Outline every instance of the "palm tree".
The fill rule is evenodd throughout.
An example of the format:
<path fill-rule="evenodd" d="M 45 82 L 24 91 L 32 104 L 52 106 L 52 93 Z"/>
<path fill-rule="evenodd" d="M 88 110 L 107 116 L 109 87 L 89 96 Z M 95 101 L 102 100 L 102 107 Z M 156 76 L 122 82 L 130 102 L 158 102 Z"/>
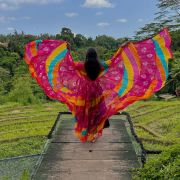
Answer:
<path fill-rule="evenodd" d="M 173 60 L 172 64 L 171 62 L 170 72 L 169 77 L 170 75 L 169 82 L 168 80 L 167 84 L 172 84 L 173 91 L 175 91 L 177 96 L 179 97 L 180 95 L 180 52 L 175 52 L 174 54 L 175 60 Z"/>

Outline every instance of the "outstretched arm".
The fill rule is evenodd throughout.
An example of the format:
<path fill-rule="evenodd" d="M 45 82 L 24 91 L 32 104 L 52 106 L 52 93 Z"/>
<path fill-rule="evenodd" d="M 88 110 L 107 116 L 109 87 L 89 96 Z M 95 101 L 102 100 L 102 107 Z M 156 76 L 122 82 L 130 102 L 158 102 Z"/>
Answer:
<path fill-rule="evenodd" d="M 126 41 L 119 46 L 122 47 L 123 47 L 130 43 L 130 41 L 128 40 Z"/>
<path fill-rule="evenodd" d="M 67 48 L 70 52 L 71 48 L 71 45 L 68 41 L 67 43 Z"/>
<path fill-rule="evenodd" d="M 111 60 L 111 63 L 106 72 L 100 79 L 101 88 L 105 90 L 105 101 L 108 107 L 112 109 L 112 114 L 126 107 L 130 104 L 138 100 L 145 99 L 149 98 L 151 95 L 159 90 L 164 86 L 168 76 L 168 60 L 173 57 L 170 48 L 171 42 L 171 38 L 166 28 L 152 38 L 146 39 L 142 41 L 136 42 L 127 42 L 121 45 L 121 46 L 114 55 Z"/>

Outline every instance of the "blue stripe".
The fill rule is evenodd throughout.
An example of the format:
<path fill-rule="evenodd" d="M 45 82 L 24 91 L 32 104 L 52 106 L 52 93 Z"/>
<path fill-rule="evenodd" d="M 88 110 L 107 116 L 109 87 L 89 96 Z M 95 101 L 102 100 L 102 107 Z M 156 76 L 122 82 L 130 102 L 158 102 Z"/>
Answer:
<path fill-rule="evenodd" d="M 106 61 L 100 61 L 100 64 L 103 66 L 104 70 L 103 75 L 105 75 L 105 74 L 108 70 L 109 66 L 104 62 Z"/>
<path fill-rule="evenodd" d="M 124 66 L 124 72 L 122 81 L 122 85 L 118 93 L 119 96 L 121 96 L 124 92 L 127 87 L 128 83 L 128 76 L 126 68 Z"/>
<path fill-rule="evenodd" d="M 105 70 L 109 67 L 105 62 L 106 61 L 100 61 L 101 64 Z"/>
<path fill-rule="evenodd" d="M 40 43 L 41 45 L 42 41 L 43 40 L 35 40 L 36 44 L 36 49 L 38 49 Z"/>
<path fill-rule="evenodd" d="M 41 43 L 43 41 L 41 40 L 36 40 L 35 39 L 36 43 Z"/>
<path fill-rule="evenodd" d="M 153 39 L 153 41 L 155 45 L 155 49 L 158 56 L 162 64 L 165 71 L 166 80 L 168 77 L 168 64 L 166 63 L 165 56 L 159 44 L 156 40 Z"/>
<path fill-rule="evenodd" d="M 57 63 L 62 60 L 65 56 L 68 50 L 66 49 L 64 50 L 57 55 L 51 62 L 48 69 L 48 78 L 50 82 L 51 86 L 53 86 L 52 79 L 53 79 L 52 74 L 54 67 L 56 64 Z"/>
<path fill-rule="evenodd" d="M 87 132 L 87 130 L 83 130 L 81 133 L 82 136 L 86 136 Z"/>
<path fill-rule="evenodd" d="M 76 117 L 75 116 L 72 118 L 72 122 L 76 123 L 77 121 Z"/>

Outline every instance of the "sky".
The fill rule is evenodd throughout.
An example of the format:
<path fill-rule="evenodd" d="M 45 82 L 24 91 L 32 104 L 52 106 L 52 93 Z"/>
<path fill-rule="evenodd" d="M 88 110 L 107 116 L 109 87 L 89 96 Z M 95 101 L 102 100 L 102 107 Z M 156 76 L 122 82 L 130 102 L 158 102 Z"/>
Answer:
<path fill-rule="evenodd" d="M 62 27 L 66 27 L 71 29 L 73 33 L 77 34 L 79 33 L 85 36 L 94 38 L 99 35 L 103 35 L 104 34 L 115 38 L 126 37 L 133 37 L 134 33 L 141 27 L 148 23 L 153 21 L 154 15 L 157 11 L 156 4 L 156 0 L 0 0 L 0 34 L 6 34 L 13 33 L 15 29 L 19 32 L 23 31 L 26 34 L 36 34 L 47 33 L 55 35 L 61 31 Z"/>

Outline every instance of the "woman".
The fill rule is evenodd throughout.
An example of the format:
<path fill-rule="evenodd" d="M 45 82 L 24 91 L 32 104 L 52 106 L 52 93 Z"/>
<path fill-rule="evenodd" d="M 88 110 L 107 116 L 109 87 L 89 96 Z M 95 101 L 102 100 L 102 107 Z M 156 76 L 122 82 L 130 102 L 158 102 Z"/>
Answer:
<path fill-rule="evenodd" d="M 137 42 L 130 42 L 117 49 L 113 56 L 108 60 L 100 64 L 95 50 L 91 48 L 87 51 L 86 59 L 84 64 L 74 62 L 66 41 L 60 40 L 37 40 L 27 44 L 25 50 L 25 60 L 29 67 L 30 72 L 33 78 L 35 78 L 48 97 L 59 101 L 66 104 L 74 116 L 75 118 L 75 132 L 77 136 L 82 142 L 93 141 L 103 133 L 103 127 L 109 127 L 108 118 L 127 107 L 129 105 L 139 100 L 147 99 L 154 93 L 160 90 L 164 86 L 168 76 L 168 62 L 172 55 L 170 48 L 171 42 L 171 38 L 167 29 L 164 29 L 153 37 Z"/>
<path fill-rule="evenodd" d="M 98 60 L 97 52 L 96 52 L 94 48 L 89 48 L 87 51 L 86 55 L 86 59 L 84 65 L 84 67 L 88 77 L 93 81 L 96 80 L 96 79 L 99 75 L 102 69 L 102 68 Z M 108 128 L 110 126 L 109 121 L 108 119 L 105 121 L 104 128 Z"/>

